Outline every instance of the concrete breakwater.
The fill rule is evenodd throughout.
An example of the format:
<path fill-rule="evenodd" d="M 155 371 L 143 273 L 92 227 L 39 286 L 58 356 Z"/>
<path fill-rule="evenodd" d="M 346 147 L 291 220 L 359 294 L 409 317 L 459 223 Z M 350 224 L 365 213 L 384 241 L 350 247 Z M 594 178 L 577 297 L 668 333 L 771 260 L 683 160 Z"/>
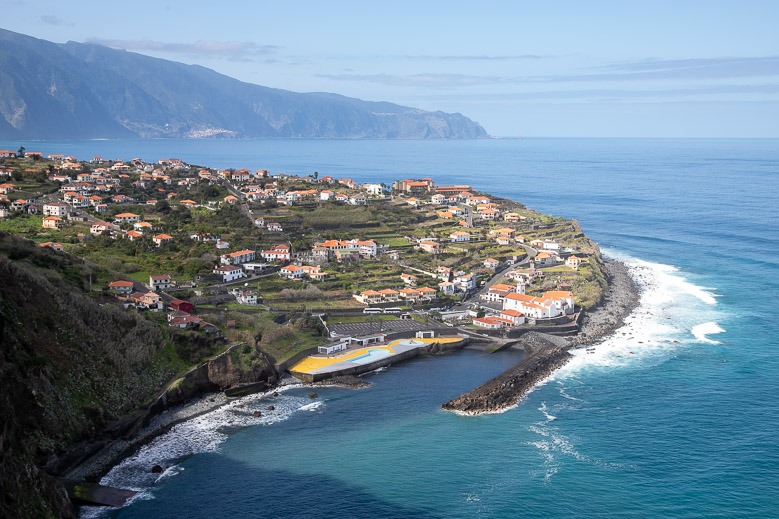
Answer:
<path fill-rule="evenodd" d="M 472 415 L 486 413 L 493 413 L 502 411 L 517 404 L 525 394 L 529 391 L 540 381 L 546 378 L 554 371 L 568 362 L 571 356 L 566 346 L 536 338 L 536 342 L 544 343 L 532 349 L 528 356 L 516 366 L 504 372 L 474 389 L 443 404 L 442 409 Z"/>

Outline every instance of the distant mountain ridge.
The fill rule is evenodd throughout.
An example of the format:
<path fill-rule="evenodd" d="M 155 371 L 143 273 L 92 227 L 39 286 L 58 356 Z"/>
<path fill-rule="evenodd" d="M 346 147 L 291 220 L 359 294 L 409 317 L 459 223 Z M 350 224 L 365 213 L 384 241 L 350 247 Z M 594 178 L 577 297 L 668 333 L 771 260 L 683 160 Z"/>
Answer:
<path fill-rule="evenodd" d="M 211 137 L 234 138 L 335 138 L 348 139 L 371 138 L 387 139 L 484 138 L 488 134 L 479 124 L 460 114 L 426 111 L 385 102 L 371 102 L 329 93 L 298 93 L 245 83 L 200 66 L 183 64 L 92 44 L 71 42 L 59 44 L 0 29 L 0 139 L 121 138 L 133 137 L 154 138 Z"/>

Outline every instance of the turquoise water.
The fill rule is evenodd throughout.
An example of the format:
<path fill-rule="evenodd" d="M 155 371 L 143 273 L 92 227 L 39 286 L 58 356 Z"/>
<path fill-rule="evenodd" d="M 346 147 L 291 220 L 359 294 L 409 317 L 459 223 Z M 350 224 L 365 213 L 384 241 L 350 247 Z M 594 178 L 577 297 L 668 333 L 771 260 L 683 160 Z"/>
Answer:
<path fill-rule="evenodd" d="M 440 404 L 517 362 L 516 353 L 485 355 L 472 352 L 413 360 L 370 375 L 368 389 L 320 388 L 313 402 L 306 387 L 289 387 L 275 401 L 277 416 L 252 419 L 251 411 L 268 407 L 262 396 L 250 397 L 178 428 L 114 470 L 104 482 L 144 489 L 141 499 L 109 515 L 116 517 L 770 517 L 779 516 L 779 397 L 779 326 L 774 312 L 779 291 L 779 140 L 525 139 L 452 142 L 396 141 L 104 141 L 61 143 L 22 143 L 30 150 L 153 160 L 171 156 L 204 166 L 264 168 L 279 172 L 345 176 L 364 182 L 431 176 L 439 183 L 468 183 L 483 191 L 512 198 L 544 212 L 579 219 L 585 231 L 610 254 L 626 260 L 645 288 L 643 303 L 624 328 L 589 354 L 583 352 L 513 409 L 498 415 L 463 417 L 439 411 Z M 170 468 L 160 479 L 147 471 L 156 462 Z"/>
<path fill-rule="evenodd" d="M 370 350 L 366 353 L 357 357 L 352 358 L 347 361 L 358 364 L 366 364 L 370 362 L 384 358 L 390 355 L 390 351 L 379 349 L 373 349 L 375 350 Z"/>

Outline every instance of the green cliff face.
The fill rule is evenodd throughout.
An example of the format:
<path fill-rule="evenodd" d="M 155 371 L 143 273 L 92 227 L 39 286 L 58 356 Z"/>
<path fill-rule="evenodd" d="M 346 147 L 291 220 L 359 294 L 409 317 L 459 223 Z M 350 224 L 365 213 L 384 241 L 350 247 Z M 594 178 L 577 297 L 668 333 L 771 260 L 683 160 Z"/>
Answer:
<path fill-rule="evenodd" d="M 165 347 L 167 339 L 161 329 L 141 316 L 98 304 L 75 290 L 62 279 L 60 272 L 88 268 L 77 260 L 66 256 L 55 257 L 21 240 L 1 235 L 4 256 L 0 256 L 0 341 L 3 347 L 0 362 L 0 384 L 3 388 L 0 413 L 4 418 L 2 458 L 0 464 L 3 492 L 0 515 L 10 517 L 22 510 L 38 510 L 33 515 L 65 515 L 58 492 L 46 492 L 52 488 L 38 466 L 55 460 L 58 453 L 71 444 L 90 438 L 108 423 L 131 411 L 152 397 L 154 393 L 172 374 L 153 360 Z"/>
<path fill-rule="evenodd" d="M 65 254 L 54 254 L 37 247 L 31 242 L 0 232 L 0 388 L 0 414 L 3 418 L 0 430 L 0 517 L 68 517 L 73 513 L 62 488 L 51 481 L 42 468 L 55 472 L 74 460 L 62 456 L 66 449 L 77 443 L 98 440 L 114 422 L 134 411 L 148 407 L 182 366 L 187 366 L 194 339 L 161 326 L 132 311 L 124 311 L 114 305 L 98 303 L 79 290 L 93 266 Z M 217 384 L 252 382 L 271 373 L 248 355 L 245 360 L 233 353 L 229 365 L 214 364 L 222 378 Z M 198 350 L 214 352 L 223 346 L 213 343 L 202 345 L 202 338 L 196 346 Z M 195 395 L 204 388 L 190 388 Z M 247 364 L 245 374 L 241 370 L 241 364 Z"/>

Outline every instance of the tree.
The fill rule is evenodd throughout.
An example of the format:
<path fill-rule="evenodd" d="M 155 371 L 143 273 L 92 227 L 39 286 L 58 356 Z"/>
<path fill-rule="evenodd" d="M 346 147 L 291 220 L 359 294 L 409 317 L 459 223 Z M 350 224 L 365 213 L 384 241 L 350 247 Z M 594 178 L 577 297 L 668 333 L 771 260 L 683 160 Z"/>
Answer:
<path fill-rule="evenodd" d="M 25 156 L 26 149 L 24 146 L 20 146 L 17 152 L 17 158 L 24 158 Z"/>
<path fill-rule="evenodd" d="M 163 214 L 169 214 L 171 210 L 171 208 L 170 203 L 166 200 L 161 200 L 156 202 L 155 207 L 155 211 L 159 212 Z"/>
<path fill-rule="evenodd" d="M 318 175 L 318 171 L 314 171 L 313 176 L 314 179 L 318 179 L 319 173 Z"/>

